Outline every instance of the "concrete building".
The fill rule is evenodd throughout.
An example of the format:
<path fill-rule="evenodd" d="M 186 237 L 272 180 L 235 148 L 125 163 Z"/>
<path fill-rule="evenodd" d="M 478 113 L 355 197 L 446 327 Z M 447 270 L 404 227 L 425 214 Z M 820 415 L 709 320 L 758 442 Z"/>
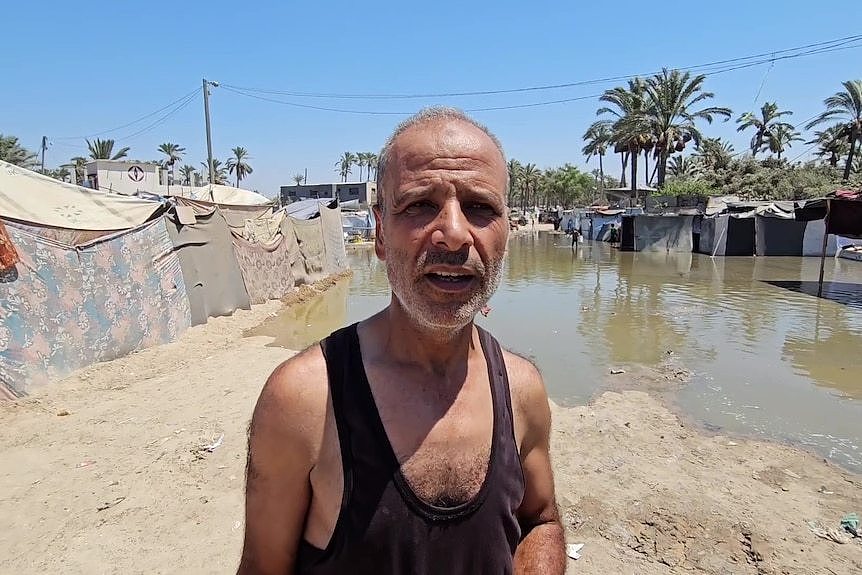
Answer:
<path fill-rule="evenodd" d="M 157 164 L 150 162 L 140 162 L 124 160 L 100 160 L 91 160 L 86 166 L 86 175 L 85 186 L 103 191 L 129 195 L 133 195 L 137 192 L 144 192 L 163 195 L 170 193 L 176 195 L 185 195 L 182 190 L 190 190 L 191 188 L 172 184 L 168 186 L 169 172 Z"/>
<path fill-rule="evenodd" d="M 355 182 L 280 186 L 281 204 L 286 204 L 303 199 L 320 198 L 338 198 L 341 203 L 354 200 L 358 201 L 359 205 L 366 208 L 375 204 L 377 199 L 376 182 Z"/>

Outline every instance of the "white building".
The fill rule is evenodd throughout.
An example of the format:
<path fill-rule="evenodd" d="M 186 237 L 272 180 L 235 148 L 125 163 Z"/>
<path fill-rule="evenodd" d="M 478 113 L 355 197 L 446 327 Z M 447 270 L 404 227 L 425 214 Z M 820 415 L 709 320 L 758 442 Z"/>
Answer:
<path fill-rule="evenodd" d="M 168 185 L 168 171 L 157 164 L 150 162 L 140 162 L 124 160 L 108 160 L 100 159 L 90 161 L 86 166 L 86 186 L 94 189 L 128 195 L 133 195 L 138 192 L 144 192 L 162 195 L 187 195 L 185 191 L 190 192 L 191 188 L 187 186 Z"/>

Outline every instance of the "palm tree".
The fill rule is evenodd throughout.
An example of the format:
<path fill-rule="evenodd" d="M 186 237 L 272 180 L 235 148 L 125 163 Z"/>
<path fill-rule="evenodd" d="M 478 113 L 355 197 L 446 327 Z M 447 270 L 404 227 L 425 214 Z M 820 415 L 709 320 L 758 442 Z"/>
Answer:
<path fill-rule="evenodd" d="M 818 155 L 825 158 L 828 157 L 828 162 L 831 167 L 837 167 L 839 159 L 849 152 L 849 144 L 843 135 L 844 128 L 840 125 L 835 125 L 820 131 L 816 131 L 814 138 L 806 143 L 819 145 Z"/>
<path fill-rule="evenodd" d="M 668 157 L 675 151 L 682 152 L 686 143 L 693 140 L 696 146 L 701 141 L 702 136 L 694 121 L 701 119 L 711 123 L 714 116 L 722 116 L 726 119 L 731 116 L 731 110 L 724 107 L 707 107 L 696 110 L 692 109 L 696 104 L 714 98 L 714 93 L 703 91 L 704 74 L 691 77 L 690 72 L 663 69 L 661 73 L 656 74 L 646 81 L 645 96 L 647 102 L 646 119 L 655 138 L 655 150 L 654 154 L 658 161 L 658 176 L 657 183 L 659 187 L 664 184 Z"/>
<path fill-rule="evenodd" d="M 730 163 L 732 159 L 734 150 L 731 144 L 723 141 L 719 138 L 704 138 L 697 147 L 695 155 L 700 163 L 704 166 L 711 169 L 726 168 Z"/>
<path fill-rule="evenodd" d="M 162 164 L 162 166 L 170 169 L 170 181 L 173 181 L 174 177 L 174 164 L 182 158 L 185 148 L 173 143 L 163 143 L 158 147 L 158 151 L 162 152 L 166 157 Z"/>
<path fill-rule="evenodd" d="M 529 163 L 524 165 L 521 174 L 521 189 L 522 193 L 521 200 L 521 208 L 523 209 L 529 205 L 533 205 L 531 202 L 531 194 L 534 194 L 540 180 L 542 172 L 537 168 L 535 164 Z"/>
<path fill-rule="evenodd" d="M 608 146 L 611 140 L 612 133 L 608 125 L 603 122 L 595 122 L 584 134 L 583 139 L 587 144 L 581 149 L 588 162 L 593 155 L 598 156 L 599 162 L 599 178 L 597 181 L 599 192 L 603 191 L 604 176 L 603 167 L 603 156 L 607 151 Z"/>
<path fill-rule="evenodd" d="M 507 205 L 511 206 L 514 202 L 515 196 L 515 191 L 520 188 L 520 179 L 522 176 L 522 165 L 515 159 L 510 159 L 507 164 L 509 185 L 507 201 Z"/>
<path fill-rule="evenodd" d="M 32 168 L 37 165 L 36 154 L 21 146 L 16 136 L 4 136 L 0 133 L 0 160 L 26 168 Z"/>
<path fill-rule="evenodd" d="M 86 139 L 90 158 L 95 159 L 105 159 L 116 160 L 127 157 L 130 147 L 124 147 L 115 153 L 113 151 L 115 141 L 111 139 L 102 140 L 97 138 L 92 142 Z"/>
<path fill-rule="evenodd" d="M 780 123 L 772 127 L 771 131 L 767 135 L 767 140 L 764 146 L 772 153 L 777 154 L 777 159 L 781 161 L 781 155 L 787 148 L 791 147 L 793 142 L 802 140 L 799 134 L 792 125 L 784 123 Z"/>
<path fill-rule="evenodd" d="M 357 163 L 357 156 L 351 152 L 344 152 L 343 156 L 335 163 L 337 170 L 342 178 L 342 182 L 346 182 L 348 176 L 351 172 L 352 166 Z"/>
<path fill-rule="evenodd" d="M 814 126 L 839 119 L 839 125 L 842 129 L 842 135 L 849 144 L 849 148 L 843 176 L 843 180 L 848 180 L 851 172 L 857 142 L 862 138 L 862 80 L 843 81 L 844 91 L 838 92 L 823 101 L 827 109 L 805 127 L 809 129 Z"/>
<path fill-rule="evenodd" d="M 216 184 L 225 184 L 227 180 L 227 168 L 223 166 L 220 160 L 214 158 L 212 161 L 213 167 L 213 175 L 212 182 Z M 207 175 L 206 182 L 210 183 L 208 162 L 201 162 L 203 169 L 203 173 Z"/>
<path fill-rule="evenodd" d="M 751 112 L 746 112 L 739 117 L 736 121 L 739 125 L 736 131 L 740 132 L 751 128 L 755 128 L 755 133 L 752 137 L 750 144 L 750 149 L 754 157 L 758 151 L 763 151 L 768 144 L 770 136 L 778 127 L 786 124 L 780 120 L 782 116 L 793 114 L 790 110 L 780 111 L 776 103 L 772 102 L 765 102 L 760 110 L 760 117 Z"/>
<path fill-rule="evenodd" d="M 372 152 L 367 152 L 366 159 L 367 174 L 366 175 L 366 181 L 370 181 L 371 177 L 372 170 L 374 170 L 376 178 L 376 172 L 378 161 L 378 157 L 376 153 Z"/>
<path fill-rule="evenodd" d="M 695 178 L 701 174 L 702 168 L 700 161 L 694 158 L 688 158 L 679 153 L 669 159 L 668 168 L 669 173 L 674 176 L 680 178 Z"/>
<path fill-rule="evenodd" d="M 604 92 L 600 99 L 614 107 L 605 106 L 597 110 L 597 115 L 609 115 L 613 117 L 612 124 L 608 123 L 612 132 L 611 141 L 614 145 L 614 153 L 620 153 L 623 166 L 623 179 L 627 161 L 631 160 L 631 190 L 636 193 L 637 187 L 637 171 L 638 156 L 642 147 L 650 137 L 649 127 L 646 121 L 645 110 L 645 85 L 642 79 L 636 78 L 628 82 L 628 87 L 617 87 Z"/>
<path fill-rule="evenodd" d="M 293 179 L 294 181 L 297 186 L 301 185 L 304 181 L 305 178 L 303 174 L 299 173 L 293 175 Z"/>
<path fill-rule="evenodd" d="M 246 160 L 250 159 L 248 152 L 244 147 L 236 147 L 231 150 L 234 155 L 228 159 L 227 164 L 228 171 L 235 174 L 236 178 L 236 187 L 238 188 L 242 179 L 243 179 L 253 172 L 253 168 L 248 164 Z"/>
<path fill-rule="evenodd" d="M 194 180 L 194 176 L 197 172 L 193 166 L 189 165 L 184 165 L 179 169 L 183 179 L 183 185 L 192 186 Z"/>

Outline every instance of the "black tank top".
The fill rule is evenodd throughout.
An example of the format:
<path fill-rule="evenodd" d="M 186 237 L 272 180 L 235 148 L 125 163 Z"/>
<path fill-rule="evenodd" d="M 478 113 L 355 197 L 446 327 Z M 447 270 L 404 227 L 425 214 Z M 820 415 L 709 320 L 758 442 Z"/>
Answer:
<path fill-rule="evenodd" d="M 341 449 L 344 489 L 341 509 L 329 544 L 322 551 L 303 540 L 299 549 L 297 573 L 318 575 L 341 574 L 503 574 L 512 572 L 513 557 L 521 532 L 516 513 L 524 495 L 524 479 L 514 436 L 508 379 L 500 346 L 488 332 L 478 328 L 480 342 L 487 362 L 493 402 L 493 433 L 486 477 L 476 497 L 456 507 L 437 507 L 424 502 L 413 491 L 403 476 L 379 415 L 363 366 L 357 331 L 355 324 L 335 332 L 321 343 L 327 366 L 330 390 Z"/>

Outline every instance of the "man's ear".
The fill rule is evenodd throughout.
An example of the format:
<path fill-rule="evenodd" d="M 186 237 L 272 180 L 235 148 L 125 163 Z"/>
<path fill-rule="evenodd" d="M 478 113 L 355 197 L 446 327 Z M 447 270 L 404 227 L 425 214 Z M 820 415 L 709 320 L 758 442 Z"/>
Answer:
<path fill-rule="evenodd" d="M 382 212 L 378 203 L 378 205 L 373 206 L 373 211 L 375 218 L 375 240 L 374 247 L 377 257 L 381 260 L 385 261 L 385 241 L 383 227 L 383 221 Z"/>

